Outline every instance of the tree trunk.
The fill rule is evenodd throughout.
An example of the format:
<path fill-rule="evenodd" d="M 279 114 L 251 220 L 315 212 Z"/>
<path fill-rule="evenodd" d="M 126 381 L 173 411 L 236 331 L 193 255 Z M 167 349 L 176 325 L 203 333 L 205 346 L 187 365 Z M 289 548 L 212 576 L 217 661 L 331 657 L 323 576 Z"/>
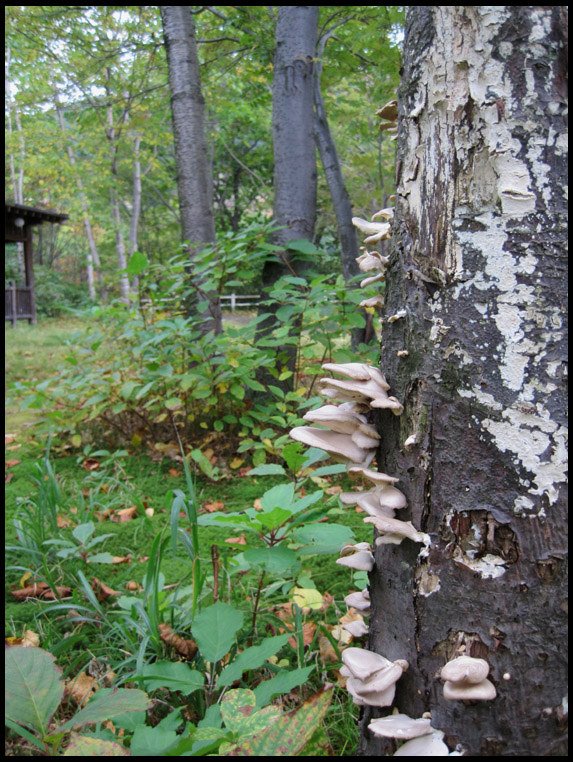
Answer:
<path fill-rule="evenodd" d="M 192 12 L 190 6 L 160 6 L 168 64 L 180 210 L 183 240 L 188 242 L 191 284 L 201 291 L 201 280 L 192 274 L 193 256 L 207 244 L 215 244 L 216 238 L 212 199 L 213 191 L 212 172 L 205 132 L 204 101 L 201 89 L 200 73 L 196 39 Z M 205 333 L 209 330 L 221 331 L 221 315 L 217 293 L 206 294 L 210 306 L 203 316 L 203 329 Z"/>
<path fill-rule="evenodd" d="M 412 6 L 407 11 L 402 85 L 400 89 L 396 219 L 388 277 L 382 361 L 391 389 L 406 407 L 402 416 L 380 415 L 379 428 L 384 440 L 378 456 L 379 470 L 399 477 L 410 506 L 399 516 L 430 535 L 431 545 L 423 553 L 412 541 L 377 547 L 370 581 L 373 604 L 369 648 L 392 660 L 406 658 L 410 666 L 398 683 L 394 707 L 414 718 L 431 711 L 432 727 L 443 730 L 448 747 L 470 756 L 566 756 L 566 490 L 566 184 L 566 9 L 561 6 Z M 498 696 L 492 701 L 445 701 L 439 673 L 446 662 L 461 653 L 486 659 Z M 389 712 L 366 706 L 361 724 L 360 755 L 392 755 L 395 742 L 376 739 L 368 729 L 369 719 Z M 390 322 L 388 318 L 403 310 L 406 316 Z"/>
<path fill-rule="evenodd" d="M 84 215 L 84 224 L 89 246 L 87 256 L 87 274 L 89 295 L 91 300 L 95 302 L 96 296 L 94 274 L 94 266 L 100 269 L 101 265 L 97 248 L 93 233 L 89 214 L 87 198 L 83 187 L 83 183 L 77 169 L 75 155 L 71 143 L 68 143 L 67 147 L 68 159 L 76 174 L 76 181 L 81 201 L 81 204 Z M 57 90 L 53 82 L 54 102 L 59 125 L 63 135 L 66 132 L 63 114 Z"/>
<path fill-rule="evenodd" d="M 12 86 L 10 70 L 11 60 L 11 50 L 8 46 L 6 50 L 5 70 L 6 113 L 7 129 L 9 135 L 13 135 L 12 118 L 13 114 L 20 145 L 20 159 L 18 173 L 16 173 L 16 162 L 14 154 L 10 149 L 9 157 L 10 169 L 14 198 L 14 203 L 23 205 L 23 186 L 25 151 L 25 146 L 23 132 L 16 104 L 12 96 Z M 26 282 L 26 274 L 24 254 L 24 245 L 21 241 L 16 243 L 18 268 L 21 283 Z"/>
<path fill-rule="evenodd" d="M 305 238 L 312 241 L 316 215 L 316 149 L 314 140 L 313 89 L 313 60 L 315 56 L 319 6 L 278 6 L 275 39 L 276 45 L 274 61 L 273 96 L 274 212 L 275 222 L 285 228 L 273 234 L 273 243 L 278 246 L 285 246 L 285 250 L 265 263 L 262 279 L 263 289 L 269 289 L 282 275 L 302 273 L 302 263 L 294 260 L 285 245 L 290 241 Z M 284 364 L 292 371 L 297 360 L 293 346 L 285 350 L 288 357 Z M 272 319 L 264 324 L 262 331 L 266 331 L 273 323 Z M 264 312 L 273 311 L 265 306 Z"/>
<path fill-rule="evenodd" d="M 343 276 L 347 283 L 361 272 L 356 260 L 360 256 L 359 245 L 356 229 L 352 223 L 352 207 L 340 166 L 336 149 L 328 123 L 321 90 L 320 76 L 323 63 L 319 60 L 315 67 L 316 71 L 314 83 L 315 123 L 315 133 L 316 141 L 329 190 L 337 222 Z M 357 328 L 353 330 L 351 339 L 353 349 L 366 340 L 368 324 L 368 315 L 364 313 L 366 324 L 364 328 Z M 317 53 L 318 60 L 322 56 L 327 39 L 324 39 Z"/>

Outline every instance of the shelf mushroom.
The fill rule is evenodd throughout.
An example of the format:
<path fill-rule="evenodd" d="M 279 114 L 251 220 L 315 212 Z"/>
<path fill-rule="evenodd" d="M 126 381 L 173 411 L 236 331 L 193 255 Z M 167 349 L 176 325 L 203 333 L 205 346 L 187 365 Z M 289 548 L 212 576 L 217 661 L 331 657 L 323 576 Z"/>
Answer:
<path fill-rule="evenodd" d="M 368 423 L 366 417 L 357 412 L 357 405 L 353 403 L 344 403 L 340 405 L 326 405 L 312 411 L 307 412 L 303 417 L 304 420 L 322 425 L 335 432 L 348 434 L 359 447 L 366 449 L 378 447 L 380 437 L 374 425 Z"/>
<path fill-rule="evenodd" d="M 429 535 L 415 529 L 411 522 L 401 521 L 397 519 L 386 517 L 369 516 L 363 520 L 366 523 L 372 523 L 381 534 L 375 541 L 376 546 L 384 544 L 399 544 L 405 539 L 409 539 L 414 542 L 418 542 L 428 546 L 431 541 Z"/>
<path fill-rule="evenodd" d="M 344 666 L 341 670 L 341 674 L 348 677 L 346 685 L 348 691 L 356 704 L 382 707 L 391 705 L 394 699 L 395 691 L 395 684 L 408 667 L 408 663 L 404 660 L 398 660 L 392 662 L 380 655 L 366 650 L 351 647 L 344 650 L 342 654 L 342 659 Z"/>
<path fill-rule="evenodd" d="M 340 552 L 340 556 L 336 561 L 337 564 L 358 570 L 371 572 L 375 563 L 370 544 L 364 542 L 353 545 L 345 545 Z"/>
<path fill-rule="evenodd" d="M 334 459 L 347 464 L 361 464 L 365 466 L 369 465 L 375 456 L 376 448 L 372 447 L 368 449 L 361 447 L 348 435 L 329 430 L 306 427 L 296 427 L 288 433 L 291 438 L 304 444 L 324 450 L 331 455 Z"/>
<path fill-rule="evenodd" d="M 369 730 L 376 736 L 386 738 L 394 738 L 400 740 L 410 740 L 417 737 L 429 734 L 432 731 L 430 719 L 424 718 L 414 719 L 404 714 L 397 713 L 384 717 L 372 720 L 368 726 Z"/>
<path fill-rule="evenodd" d="M 405 495 L 398 489 L 388 484 L 382 484 L 372 489 L 362 492 L 349 492 L 341 493 L 339 496 L 343 504 L 356 504 L 371 516 L 393 518 L 396 510 L 406 507 L 407 503 Z"/>
<path fill-rule="evenodd" d="M 374 243 L 384 239 L 390 238 L 391 234 L 391 225 L 387 222 L 370 222 L 358 217 L 353 217 L 352 220 L 353 225 L 359 229 L 360 231 L 368 236 L 365 240 L 365 243 Z"/>
<path fill-rule="evenodd" d="M 361 591 L 353 592 L 347 595 L 344 600 L 347 605 L 356 609 L 366 616 L 370 614 L 371 606 L 370 596 L 367 588 L 365 588 Z"/>
<path fill-rule="evenodd" d="M 448 700 L 494 700 L 497 694 L 495 687 L 487 678 L 489 671 L 489 664 L 483 659 L 462 655 L 448 662 L 442 669 L 440 675 L 445 681 L 443 692 L 444 698 Z"/>
<path fill-rule="evenodd" d="M 450 752 L 443 740 L 444 734 L 442 730 L 432 730 L 432 732 L 412 739 L 403 744 L 392 756 L 449 756 Z"/>

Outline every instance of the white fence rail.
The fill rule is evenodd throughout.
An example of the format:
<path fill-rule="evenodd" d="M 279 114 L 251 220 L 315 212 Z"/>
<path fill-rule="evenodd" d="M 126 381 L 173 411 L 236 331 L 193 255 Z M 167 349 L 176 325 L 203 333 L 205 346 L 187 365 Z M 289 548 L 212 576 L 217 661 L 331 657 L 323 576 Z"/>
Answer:
<path fill-rule="evenodd" d="M 222 309 L 226 309 L 230 308 L 231 312 L 235 312 L 236 309 L 238 309 L 258 306 L 259 300 L 263 297 L 259 294 L 251 295 L 247 295 L 231 293 L 230 295 L 221 295 L 220 300 Z M 152 301 L 149 299 L 142 299 L 140 302 L 141 307 L 145 309 L 152 305 Z M 175 299 L 173 298 L 165 298 L 163 299 L 157 300 L 156 304 L 159 303 L 167 305 Z"/>

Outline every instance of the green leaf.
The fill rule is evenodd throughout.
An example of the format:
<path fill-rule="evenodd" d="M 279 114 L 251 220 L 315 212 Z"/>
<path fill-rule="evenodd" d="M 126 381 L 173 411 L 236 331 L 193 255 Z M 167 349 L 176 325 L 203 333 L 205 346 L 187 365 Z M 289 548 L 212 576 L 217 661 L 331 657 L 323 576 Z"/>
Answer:
<path fill-rule="evenodd" d="M 320 692 L 312 696 L 298 709 L 283 715 L 257 735 L 241 743 L 240 747 L 233 750 L 233 756 L 294 756 L 299 755 L 321 724 L 324 718 L 332 697 L 332 690 Z"/>
<path fill-rule="evenodd" d="M 226 727 L 236 734 L 251 736 L 261 732 L 276 720 L 281 711 L 279 706 L 267 706 L 257 711 L 255 695 L 250 689 L 234 689 L 227 692 L 221 702 L 221 713 Z"/>
<path fill-rule="evenodd" d="M 243 400 L 245 396 L 245 392 L 243 387 L 238 384 L 233 384 L 230 388 L 230 393 L 236 398 L 240 400 Z"/>
<path fill-rule="evenodd" d="M 266 529 L 271 530 L 276 529 L 292 517 L 292 512 L 289 510 L 283 509 L 279 507 L 275 507 L 272 511 L 264 512 L 259 512 L 257 515 L 257 519 Z"/>
<path fill-rule="evenodd" d="M 81 544 L 84 545 L 94 532 L 96 527 L 92 521 L 79 525 L 73 530 L 72 534 L 77 541 Z"/>
<path fill-rule="evenodd" d="M 247 476 L 264 475 L 286 475 L 285 469 L 281 466 L 277 464 L 263 464 L 251 470 L 247 473 Z"/>
<path fill-rule="evenodd" d="M 282 572 L 294 565 L 297 561 L 297 557 L 295 552 L 281 545 L 272 547 L 260 548 L 253 548 L 245 551 L 244 558 L 247 563 L 252 566 L 260 566 L 270 572 Z"/>
<path fill-rule="evenodd" d="M 273 697 L 286 693 L 307 681 L 314 667 L 310 666 L 305 668 L 282 672 L 272 679 L 261 682 L 254 690 L 258 706 L 263 706 L 269 703 Z"/>
<path fill-rule="evenodd" d="M 206 661 L 213 662 L 218 661 L 228 652 L 235 641 L 235 636 L 243 623 L 243 614 L 228 604 L 218 601 L 214 604 L 204 609 L 193 619 L 192 632 L 202 656 Z"/>
<path fill-rule="evenodd" d="M 316 247 L 312 242 L 307 239 L 299 239 L 295 240 L 287 241 L 286 247 L 291 250 L 306 254 L 321 254 L 321 250 Z M 306 280 L 297 277 L 296 281 L 302 281 L 302 285 L 306 285 Z M 289 278 L 289 282 L 293 282 L 296 278 Z"/>
<path fill-rule="evenodd" d="M 353 538 L 353 533 L 352 529 L 343 525 L 320 523 L 316 523 L 303 526 L 293 531 L 290 537 L 293 542 L 301 543 L 304 547 L 297 552 L 304 555 L 318 553 L 337 553 L 346 544 L 351 542 Z"/>
<path fill-rule="evenodd" d="M 164 752 L 172 748 L 178 742 L 179 738 L 174 729 L 163 728 L 159 725 L 155 727 L 144 726 L 143 724 L 136 727 L 130 746 L 131 756 L 163 756 Z"/>
<path fill-rule="evenodd" d="M 44 737 L 49 723 L 63 696 L 65 683 L 61 679 L 62 670 L 54 664 L 55 658 L 42 648 L 14 646 L 5 650 L 5 716 L 11 721 L 24 726 Z"/>
<path fill-rule="evenodd" d="M 136 276 L 142 273 L 148 265 L 148 261 L 146 255 L 140 252 L 135 251 L 130 258 L 126 270 L 127 274 L 132 276 Z"/>
<path fill-rule="evenodd" d="M 126 713 L 151 709 L 152 703 L 144 692 L 138 689 L 111 689 L 109 690 L 100 690 L 89 703 L 67 722 L 55 730 L 54 734 L 68 731 L 77 726 L 106 721 Z"/>
<path fill-rule="evenodd" d="M 263 511 L 267 512 L 272 510 L 276 507 L 284 508 L 290 506 L 294 497 L 294 485 L 290 483 L 278 485 L 266 491 L 260 499 L 261 506 Z"/>
<path fill-rule="evenodd" d="M 263 665 L 265 661 L 276 653 L 280 648 L 286 644 L 290 635 L 288 632 L 287 634 L 266 638 L 260 645 L 251 647 L 246 649 L 236 657 L 234 661 L 220 673 L 216 686 L 218 689 L 225 686 L 231 685 L 235 680 L 239 679 L 244 671 L 257 668 Z"/>
<path fill-rule="evenodd" d="M 150 691 L 162 687 L 168 688 L 173 691 L 179 691 L 184 695 L 189 695 L 195 691 L 201 689 L 204 684 L 204 677 L 202 673 L 195 669 L 191 668 L 188 664 L 180 662 L 159 661 L 149 665 L 145 665 L 141 673 L 141 677 L 144 678 L 143 683 L 145 688 Z"/>

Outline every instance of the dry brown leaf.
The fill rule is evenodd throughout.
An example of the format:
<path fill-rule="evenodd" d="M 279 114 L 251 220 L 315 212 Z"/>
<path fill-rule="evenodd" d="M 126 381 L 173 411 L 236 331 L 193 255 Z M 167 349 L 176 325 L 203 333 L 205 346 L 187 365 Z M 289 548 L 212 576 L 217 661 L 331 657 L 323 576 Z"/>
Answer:
<path fill-rule="evenodd" d="M 5 483 L 10 483 L 14 476 L 14 473 L 12 472 L 7 472 L 9 473 L 5 473 Z"/>
<path fill-rule="evenodd" d="M 52 591 L 47 583 L 38 582 L 28 585 L 22 589 L 12 590 L 12 594 L 17 600 L 22 601 L 31 598 L 50 600 L 56 599 L 58 597 Z M 56 590 L 60 598 L 70 596 L 72 592 L 71 588 L 61 586 L 57 586 Z"/>
<path fill-rule="evenodd" d="M 175 468 L 170 468 L 169 467 L 168 472 L 172 477 L 179 477 L 182 475 L 182 471 Z"/>
<path fill-rule="evenodd" d="M 99 602 L 101 602 L 111 596 L 115 595 L 119 595 L 122 593 L 120 591 L 116 591 L 111 588 L 97 578 L 93 577 L 91 582 L 91 586 Z"/>
<path fill-rule="evenodd" d="M 97 680 L 84 672 L 80 672 L 73 680 L 67 680 L 65 684 L 64 695 L 70 699 L 76 706 L 84 707 L 92 696 L 98 689 Z"/>
<path fill-rule="evenodd" d="M 141 584 L 135 581 L 128 581 L 125 585 L 126 589 L 130 591 L 139 591 L 143 589 Z"/>
<path fill-rule="evenodd" d="M 256 498 L 254 502 L 254 507 L 257 511 L 261 511 L 262 509 L 262 507 L 260 499 Z"/>
<path fill-rule="evenodd" d="M 22 444 L 14 444 L 16 445 L 12 445 L 5 448 L 6 449 L 10 451 L 13 451 L 21 448 L 22 446 Z"/>
<path fill-rule="evenodd" d="M 318 641 L 319 651 L 320 657 L 323 664 L 329 663 L 333 663 L 338 661 L 338 657 L 334 648 L 328 638 L 324 634 L 320 633 L 318 637 Z"/>
<path fill-rule="evenodd" d="M 208 512 L 214 512 L 223 510 L 225 504 L 221 501 L 215 501 L 213 502 L 207 502 L 203 503 L 202 507 Z"/>
<path fill-rule="evenodd" d="M 70 519 L 66 517 L 62 516 L 58 514 L 56 518 L 57 524 L 57 526 L 61 528 L 65 528 L 71 526 L 75 526 L 75 523 Z"/>
<path fill-rule="evenodd" d="M 160 637 L 164 642 L 172 647 L 181 655 L 191 660 L 196 655 L 198 648 L 194 640 L 190 639 L 185 639 L 174 632 L 170 626 L 165 623 L 160 623 L 158 627 L 160 633 Z"/>
<path fill-rule="evenodd" d="M 336 485 L 325 489 L 325 492 L 332 495 L 341 493 L 343 490 L 341 486 Z"/>
<path fill-rule="evenodd" d="M 303 642 L 304 646 L 308 646 L 312 641 L 317 628 L 316 623 L 312 622 L 308 622 L 303 625 Z M 297 648 L 297 639 L 293 636 L 289 638 L 288 642 L 293 648 Z"/>
<path fill-rule="evenodd" d="M 229 538 L 225 539 L 225 542 L 231 544 L 244 545 L 248 544 L 245 535 L 241 535 L 233 538 Z"/>
<path fill-rule="evenodd" d="M 17 435 L 13 434 L 5 433 L 5 445 L 10 444 L 15 441 Z"/>
<path fill-rule="evenodd" d="M 132 559 L 131 560 L 131 556 L 122 557 L 118 557 L 114 556 L 113 559 L 113 563 L 115 564 L 126 563 L 130 563 Z"/>
<path fill-rule="evenodd" d="M 39 647 L 40 639 L 38 634 L 30 630 L 24 630 L 22 637 L 6 637 L 4 640 L 13 646 L 18 645 L 24 647 Z"/>
<path fill-rule="evenodd" d="M 18 465 L 21 461 L 17 459 L 10 459 L 5 461 L 5 467 L 8 468 L 14 467 L 14 466 Z"/>
<path fill-rule="evenodd" d="M 88 471 L 94 471 L 100 469 L 100 464 L 98 460 L 91 458 L 85 458 L 82 464 L 83 468 Z M 88 492 L 89 495 L 89 489 Z"/>

